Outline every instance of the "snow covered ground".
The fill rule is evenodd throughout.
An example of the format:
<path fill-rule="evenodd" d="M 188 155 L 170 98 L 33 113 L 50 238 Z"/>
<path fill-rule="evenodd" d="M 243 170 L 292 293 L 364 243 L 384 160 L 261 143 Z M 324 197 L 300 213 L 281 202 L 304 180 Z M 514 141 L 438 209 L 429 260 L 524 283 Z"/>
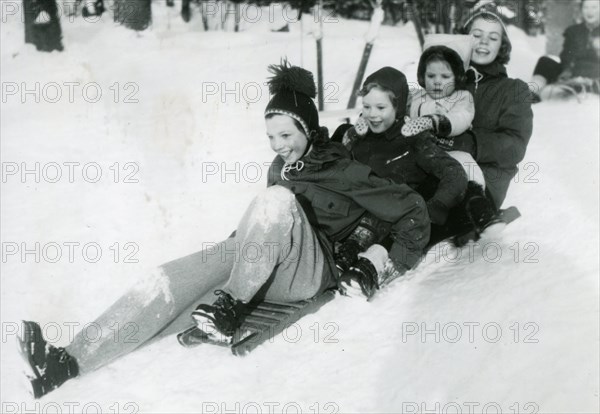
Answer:
<path fill-rule="evenodd" d="M 439 249 L 428 256 L 422 266 L 393 284 L 370 304 L 340 297 L 242 360 L 214 346 L 183 350 L 172 337 L 138 351 L 35 402 L 22 390 L 14 334 L 21 319 L 39 320 L 60 346 L 68 343 L 70 325 L 79 330 L 158 264 L 200 250 L 204 243 L 219 241 L 230 233 L 253 195 L 265 185 L 265 166 L 273 158 L 264 134 L 262 112 L 269 97 L 265 86 L 266 66 L 283 56 L 316 72 L 316 52 L 309 25 L 292 24 L 290 33 L 269 33 L 268 22 L 244 23 L 245 33 L 202 32 L 198 17 L 187 26 L 163 1 L 155 3 L 153 29 L 138 34 L 114 25 L 109 15 L 95 23 L 63 18 L 65 53 L 42 54 L 24 43 L 20 16 L 2 15 L 1 36 L 2 106 L 1 147 L 2 167 L 1 412 L 183 412 L 433 412 L 501 412 L 546 413 L 599 412 L 599 229 L 598 202 L 599 149 L 598 98 L 592 96 L 580 103 L 544 103 L 535 106 L 535 132 L 505 205 L 517 205 L 524 216 L 497 236 L 459 250 Z M 364 45 L 365 23 L 337 20 L 323 25 L 327 110 L 344 109 Z M 382 28 L 366 72 L 388 64 L 403 70 L 415 82 L 419 47 L 411 25 Z M 543 48 L 543 39 L 531 39 L 511 27 L 514 50 L 508 73 L 526 80 Z"/>

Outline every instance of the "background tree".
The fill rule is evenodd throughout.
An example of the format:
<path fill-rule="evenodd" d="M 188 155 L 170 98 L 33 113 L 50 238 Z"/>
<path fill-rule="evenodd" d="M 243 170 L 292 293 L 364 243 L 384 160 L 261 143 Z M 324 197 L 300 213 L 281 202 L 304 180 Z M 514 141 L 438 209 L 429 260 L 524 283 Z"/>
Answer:
<path fill-rule="evenodd" d="M 37 50 L 50 52 L 56 50 L 63 51 L 62 36 L 62 31 L 58 14 L 58 8 L 55 0 L 24 0 L 23 3 L 25 38 L 25 43 L 30 43 L 35 45 Z"/>

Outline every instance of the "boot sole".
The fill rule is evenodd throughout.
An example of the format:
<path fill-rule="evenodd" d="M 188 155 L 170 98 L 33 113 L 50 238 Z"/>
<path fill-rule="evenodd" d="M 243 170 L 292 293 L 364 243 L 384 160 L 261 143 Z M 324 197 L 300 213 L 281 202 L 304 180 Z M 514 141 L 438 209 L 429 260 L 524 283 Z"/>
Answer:
<path fill-rule="evenodd" d="M 232 343 L 233 335 L 229 336 L 222 332 L 218 330 L 215 324 L 215 319 L 212 314 L 201 311 L 192 311 L 192 316 L 198 329 L 202 331 L 209 338 L 218 342 L 227 343 Z"/>
<path fill-rule="evenodd" d="M 28 384 L 23 382 L 31 395 L 35 398 L 39 398 L 45 394 L 42 386 L 41 385 L 41 380 L 42 376 L 36 367 L 37 365 L 34 359 L 32 347 L 34 343 L 32 340 L 28 330 L 24 329 L 18 334 L 17 339 L 19 348 L 19 352 L 23 360 L 23 374 L 28 378 Z M 38 326 L 34 326 L 34 331 L 33 336 L 40 335 L 41 338 L 41 331 Z M 27 322 L 28 321 L 22 321 L 22 326 L 24 327 Z"/>
<path fill-rule="evenodd" d="M 353 280 L 349 282 L 349 284 L 345 282 L 342 282 L 343 289 L 344 291 L 344 295 L 349 297 L 352 298 L 362 298 L 366 300 L 369 300 L 369 298 L 363 291 L 359 283 Z"/>

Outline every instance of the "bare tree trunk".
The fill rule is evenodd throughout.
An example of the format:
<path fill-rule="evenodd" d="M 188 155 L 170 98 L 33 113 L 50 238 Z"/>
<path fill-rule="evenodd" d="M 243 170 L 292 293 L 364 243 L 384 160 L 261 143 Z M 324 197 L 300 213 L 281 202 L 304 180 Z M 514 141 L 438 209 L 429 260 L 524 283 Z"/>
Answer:
<path fill-rule="evenodd" d="M 407 0 L 407 5 L 410 17 L 415 27 L 420 44 L 422 49 L 424 43 L 424 36 L 422 27 L 420 14 L 417 6 L 414 2 L 414 0 Z"/>
<path fill-rule="evenodd" d="M 37 50 L 50 52 L 54 50 L 63 51 L 62 36 L 62 31 L 58 14 L 58 8 L 55 0 L 23 0 L 23 5 L 25 29 L 25 43 L 30 43 L 35 45 Z"/>
<path fill-rule="evenodd" d="M 464 6 L 464 0 L 455 0 L 455 12 L 453 17 L 454 29 L 455 30 L 461 29 L 461 27 L 463 20 L 463 15 L 465 7 Z"/>

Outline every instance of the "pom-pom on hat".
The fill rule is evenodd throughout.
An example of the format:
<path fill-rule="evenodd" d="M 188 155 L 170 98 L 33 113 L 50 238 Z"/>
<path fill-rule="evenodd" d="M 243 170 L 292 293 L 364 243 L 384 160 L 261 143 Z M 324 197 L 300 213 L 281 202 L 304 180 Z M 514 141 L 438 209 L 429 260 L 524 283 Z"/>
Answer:
<path fill-rule="evenodd" d="M 303 129 L 305 134 L 309 138 L 319 131 L 319 121 L 317 108 L 313 100 L 316 95 L 316 89 L 313 74 L 307 70 L 297 66 L 290 65 L 286 58 L 278 65 L 269 65 L 268 70 L 274 75 L 268 79 L 269 90 L 272 97 L 265 110 L 265 115 L 274 114 L 287 115 L 299 122 Z"/>

